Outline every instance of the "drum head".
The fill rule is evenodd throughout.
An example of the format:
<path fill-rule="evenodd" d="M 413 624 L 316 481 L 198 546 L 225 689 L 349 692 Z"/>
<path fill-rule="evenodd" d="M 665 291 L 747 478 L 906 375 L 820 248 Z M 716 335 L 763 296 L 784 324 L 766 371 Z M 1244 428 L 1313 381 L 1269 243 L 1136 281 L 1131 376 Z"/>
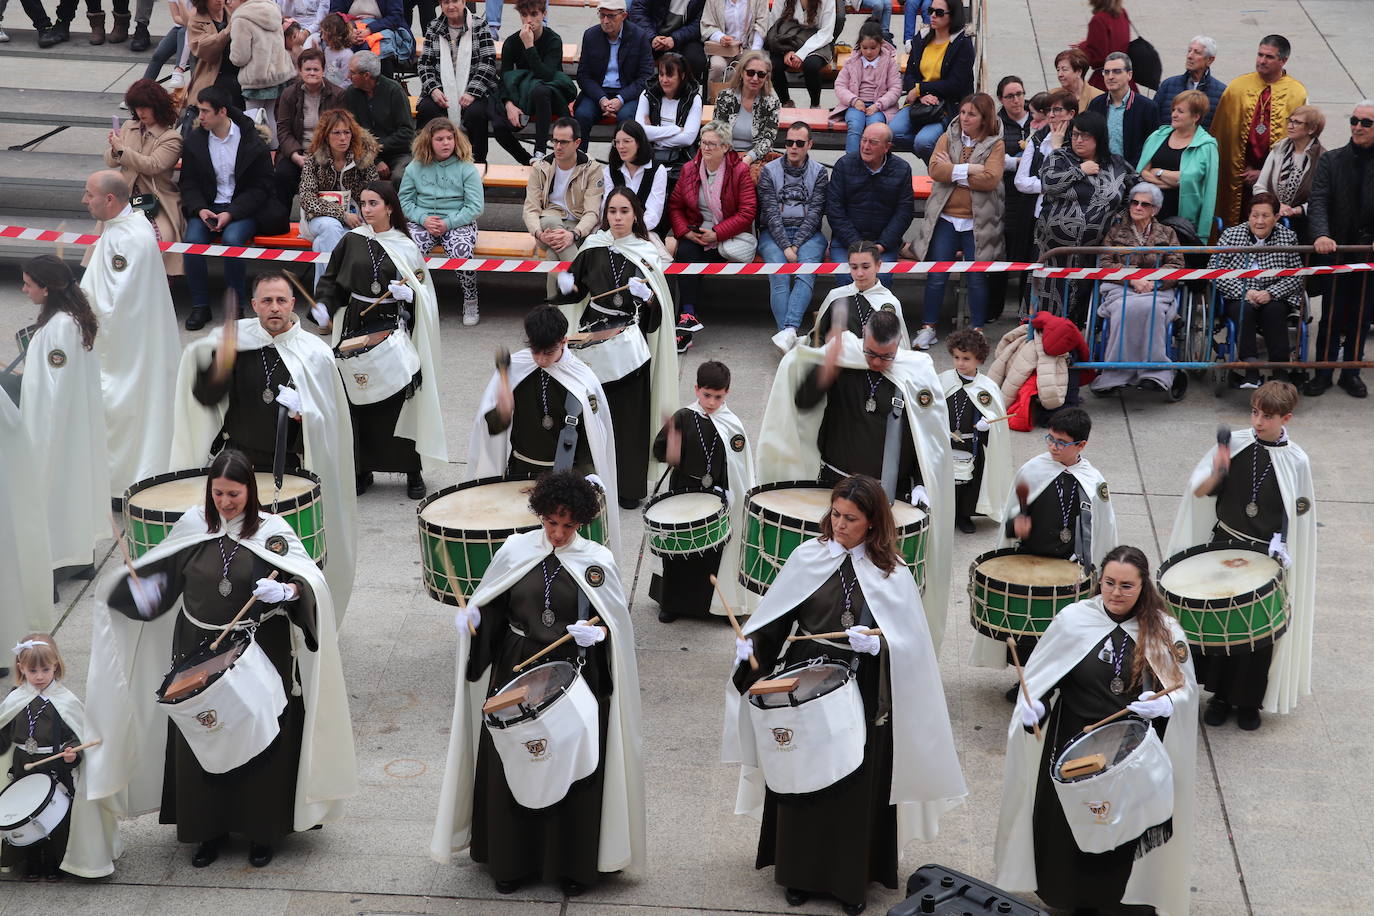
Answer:
<path fill-rule="evenodd" d="M 705 520 L 719 512 L 724 502 L 723 498 L 718 494 L 705 492 L 689 492 L 669 495 L 647 506 L 644 514 L 646 521 L 664 525 L 677 525 Z"/>
<path fill-rule="evenodd" d="M 900 530 L 920 526 L 925 520 L 928 514 L 925 510 L 900 500 L 893 503 L 891 508 L 896 528 Z"/>
<path fill-rule="evenodd" d="M 816 486 L 798 486 L 757 492 L 750 498 L 750 502 L 759 507 L 783 516 L 804 520 L 818 525 L 830 509 L 831 503 L 830 494 L 832 489 Z"/>
<path fill-rule="evenodd" d="M 17 779 L 0 793 L 0 829 L 9 829 L 15 827 L 35 814 L 47 803 L 54 789 L 55 779 L 47 773 L 34 773 Z"/>
<path fill-rule="evenodd" d="M 991 557 L 979 563 L 975 569 L 987 578 L 1018 585 L 1045 587 L 1060 587 L 1077 585 L 1085 578 L 1084 570 L 1078 563 L 1068 560 L 1036 556 L 1028 554 L 1005 554 Z"/>
<path fill-rule="evenodd" d="M 529 493 L 534 483 L 526 480 L 506 481 L 502 480 L 464 487 L 434 498 L 420 510 L 420 519 L 438 527 L 460 531 L 487 531 L 528 529 L 538 526 L 539 520 L 528 508 Z"/>
<path fill-rule="evenodd" d="M 1100 727 L 1087 734 L 1082 735 L 1065 746 L 1056 759 L 1053 774 L 1056 781 L 1069 783 L 1088 778 L 1099 774 L 1067 779 L 1060 776 L 1060 770 L 1064 763 L 1071 760 L 1100 753 L 1105 756 L 1108 770 L 1128 757 L 1146 739 L 1151 725 L 1139 719 L 1123 719 Z"/>
<path fill-rule="evenodd" d="M 529 707 L 538 711 L 562 695 L 578 678 L 577 668 L 571 663 L 559 660 L 541 664 L 522 673 L 501 688 L 497 693 L 503 693 L 522 687 L 528 688 L 528 697 L 526 703 L 487 714 L 489 719 L 499 722 L 506 722 L 523 718 L 526 714 L 521 707 Z"/>
<path fill-rule="evenodd" d="M 203 472 L 153 485 L 129 494 L 129 504 L 142 509 L 161 512 L 182 512 L 195 505 L 204 505 L 207 478 Z M 279 499 L 290 500 L 310 492 L 316 483 L 306 478 L 286 473 L 283 479 L 283 485 Z M 274 493 L 274 481 L 271 473 L 256 473 L 256 478 L 260 499 L 269 506 Z"/>
<path fill-rule="evenodd" d="M 1181 558 L 1164 571 L 1160 578 L 1160 585 L 1165 591 L 1180 597 L 1199 601 L 1231 598 L 1261 590 L 1274 581 L 1280 575 L 1280 567 L 1277 561 L 1257 551 L 1241 548 L 1220 548 Z"/>
<path fill-rule="evenodd" d="M 766 708 L 792 705 L 794 701 L 799 704 L 816 699 L 842 687 L 850 678 L 850 671 L 847 666 L 834 663 L 805 664 L 788 668 L 775 675 L 775 679 L 798 678 L 798 687 L 790 693 L 764 694 L 750 696 L 750 702 L 761 708 Z"/>

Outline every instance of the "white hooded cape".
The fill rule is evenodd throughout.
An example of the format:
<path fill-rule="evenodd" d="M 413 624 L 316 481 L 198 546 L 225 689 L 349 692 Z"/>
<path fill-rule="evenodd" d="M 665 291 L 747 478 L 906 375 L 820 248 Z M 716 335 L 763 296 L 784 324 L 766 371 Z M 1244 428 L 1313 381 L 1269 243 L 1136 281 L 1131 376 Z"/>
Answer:
<path fill-rule="evenodd" d="M 1000 523 L 1005 521 L 1005 494 L 1011 491 L 1013 477 L 1010 436 L 1006 422 L 989 423 L 989 434 L 976 511 L 981 514 Z M 1006 411 L 1000 388 L 981 372 L 971 381 L 965 381 L 953 368 L 942 372 L 939 377 L 946 402 L 960 387 L 966 388 L 970 399 L 982 418 L 990 421 L 1005 415 Z"/>
<path fill-rule="evenodd" d="M 643 875 L 646 864 L 646 821 L 643 776 L 640 698 L 633 628 L 614 557 L 605 547 L 576 535 L 570 543 L 554 552 L 589 600 L 591 610 L 610 631 L 612 690 L 605 753 L 598 872 L 628 870 Z M 455 698 L 450 740 L 431 848 L 431 857 L 442 865 L 471 844 L 475 769 L 482 721 L 481 707 L 486 698 L 487 676 L 471 682 L 466 678 L 471 641 L 466 626 L 457 627 L 455 663 Z M 506 591 L 553 550 L 542 529 L 514 535 L 499 549 L 469 604 L 473 608 Z M 598 566 L 605 576 L 600 587 L 585 587 L 587 569 Z"/>
<path fill-rule="evenodd" d="M 884 650 L 890 653 L 893 764 L 890 802 L 898 807 L 898 848 L 913 839 L 930 840 L 937 835 L 940 815 L 960 804 L 968 792 L 958 761 L 936 657 L 914 579 L 902 568 L 885 575 L 859 547 L 852 552 L 853 566 L 865 600 L 883 634 Z M 743 628 L 746 636 L 788 614 L 834 574 L 840 567 L 847 553 L 834 542 L 814 538 L 794 549 L 766 596 Z M 761 817 L 765 795 L 765 785 L 748 706 L 730 678 L 725 684 L 725 712 L 722 762 L 742 764 L 735 813 Z M 775 659 L 759 659 L 764 670 L 773 667 Z"/>
<path fill-rule="evenodd" d="M 579 253 L 595 248 L 613 248 L 637 267 L 653 292 L 662 313 L 658 329 L 645 335 L 650 354 L 649 439 L 645 446 L 650 455 L 647 483 L 651 488 L 662 474 L 665 467 L 652 458 L 653 441 L 665 417 L 673 414 L 678 403 L 678 357 L 671 319 L 674 314 L 674 299 L 660 264 L 658 249 L 650 242 L 632 235 L 617 240 L 608 229 L 591 233 L 580 246 Z M 579 328 L 589 300 L 584 298 L 581 302 L 560 306 L 573 329 Z"/>
<path fill-rule="evenodd" d="M 923 353 L 899 349 L 896 358 L 882 374 L 894 382 L 904 400 L 921 474 L 931 504 L 929 510 L 931 536 L 927 539 L 926 580 L 922 595 L 932 641 L 937 655 L 944 635 L 950 585 L 953 540 L 944 534 L 953 530 L 954 493 L 946 406 L 932 361 Z M 816 480 L 820 466 L 818 436 L 826 401 L 802 412 L 795 405 L 795 394 L 811 368 L 824 363 L 824 349 L 798 345 L 781 359 L 764 414 L 758 454 L 759 484 L 788 480 Z M 845 330 L 839 365 L 843 368 L 866 369 L 861 339 Z"/>
<path fill-rule="evenodd" d="M 288 330 L 272 338 L 255 317 L 237 321 L 237 347 L 239 351 L 275 346 L 301 399 L 305 468 L 320 476 L 327 552 L 325 569 L 337 623 L 341 625 L 353 588 L 357 543 L 357 504 L 352 431 L 345 391 L 330 348 L 320 337 L 305 330 L 298 321 Z M 179 469 L 206 466 L 210 459 L 210 450 L 223 425 L 227 407 L 227 398 L 214 405 L 201 405 L 192 393 L 197 373 L 210 365 L 224 332 L 219 328 L 188 345 L 181 358 L 176 387 L 172 466 Z M 270 506 L 271 493 L 259 494 L 264 504 Z"/>
<path fill-rule="evenodd" d="M 131 484 L 169 470 L 173 403 L 167 396 L 175 380 L 181 348 L 175 313 L 161 254 L 151 222 L 142 213 L 128 208 L 104 224 L 80 283 L 100 323 L 97 345 L 102 368 L 102 386 L 109 440 L 111 494 L 120 497 Z"/>
<path fill-rule="evenodd" d="M 26 633 L 46 631 L 51 627 L 52 607 L 52 582 L 48 522 L 43 496 L 42 475 L 28 431 L 21 422 L 19 411 L 7 395 L 0 394 L 0 581 L 6 585 L 6 600 L 0 606 L 0 650 L 5 650 L 19 642 Z"/>
<path fill-rule="evenodd" d="M 80 328 L 70 315 L 60 311 L 35 333 L 29 344 L 21 393 L 20 412 L 42 480 L 41 489 L 45 503 L 52 568 L 91 564 L 96 542 L 111 535 L 109 509 L 110 490 L 106 422 L 100 386 L 99 355 L 83 349 Z"/>
<path fill-rule="evenodd" d="M 812 329 L 806 336 L 807 341 L 823 341 L 829 332 L 831 320 L 829 314 L 831 304 L 837 299 L 862 295 L 871 307 L 876 310 L 891 310 L 900 318 L 900 350 L 910 350 L 911 346 L 902 305 L 896 296 L 879 281 L 862 293 L 853 282 L 834 288 L 828 292 L 816 314 Z"/>
<path fill-rule="evenodd" d="M 77 767 L 74 773 L 75 794 L 72 800 L 68 839 L 61 867 L 65 872 L 85 878 L 97 878 L 113 874 L 113 860 L 121 855 L 122 849 L 116 817 L 91 800 L 87 792 L 87 756 Z M 101 736 L 87 727 L 85 713 L 79 698 L 59 682 L 53 682 L 44 693 L 80 744 Z M 0 704 L 0 729 L 6 726 L 39 694 L 30 684 L 24 683 L 9 693 Z M 12 761 L 13 747 L 0 756 L 0 772 L 8 773 Z M 93 748 L 80 753 L 88 755 Z"/>
<path fill-rule="evenodd" d="M 349 231 L 375 241 L 383 248 L 414 295 L 414 301 L 405 307 L 414 317 L 412 339 L 421 363 L 422 384 L 403 405 L 396 422 L 395 436 L 414 441 L 424 472 L 433 474 L 448 463 L 448 455 L 439 396 L 441 349 L 436 290 L 419 249 L 409 237 L 392 228 L 378 233 L 365 223 Z M 334 315 L 332 345 L 337 347 L 342 332 L 344 307 L 340 307 Z"/>
<path fill-rule="evenodd" d="M 1194 791 L 1196 764 L 1198 690 L 1190 657 L 1179 664 L 1185 676 L 1184 686 L 1170 694 L 1174 709 L 1162 741 L 1173 766 L 1174 805 L 1172 839 L 1136 860 L 1122 902 L 1155 906 L 1161 916 L 1186 916 L 1190 897 L 1189 881 L 1194 833 Z M 1014 892 L 1034 891 L 1037 886 L 1033 844 L 1032 818 L 1042 746 L 1023 726 L 1019 716 L 1014 714 L 1009 725 L 1003 791 L 995 850 L 997 887 Z M 1100 596 L 1067 606 L 1056 615 L 1024 669 L 1027 688 L 1033 697 L 1044 698 L 1073 666 L 1103 642 L 1118 625 L 1105 613 Z M 1166 614 L 1171 644 L 1187 641 L 1181 628 L 1173 617 Z M 1133 618 L 1120 625 L 1132 639 L 1139 639 L 1139 621 Z M 1167 670 L 1160 660 L 1150 659 L 1154 671 Z M 1042 741 L 1049 737 L 1042 728 Z"/>
<path fill-rule="evenodd" d="M 183 603 L 148 622 L 136 621 L 108 608 L 107 598 L 126 573 L 121 569 L 101 579 L 92 616 L 92 650 L 87 680 L 89 718 L 104 744 L 87 752 L 87 797 L 102 800 L 109 810 L 121 816 L 135 816 L 160 808 L 165 761 L 167 719 L 155 701 L 155 693 L 171 664 L 174 627 Z M 293 820 L 296 832 L 340 819 L 344 801 L 357 793 L 357 772 L 347 694 L 339 653 L 331 595 L 326 581 L 289 525 L 278 516 L 263 513 L 259 529 L 251 539 L 239 539 L 240 523 L 236 520 L 213 535 L 207 531 L 203 506 L 190 508 L 175 524 L 166 539 L 134 563 L 137 569 L 225 533 L 269 565 L 308 582 L 315 601 L 318 651 L 308 652 L 303 632 L 292 624 L 291 631 L 305 711 Z M 282 536 L 289 547 L 284 557 L 266 548 L 268 538 Z"/>
<path fill-rule="evenodd" d="M 591 369 L 574 355 L 570 348 L 564 347 L 562 354 L 546 371 L 569 391 L 575 394 L 583 407 L 578 427 L 579 435 L 586 436 L 592 461 L 606 498 L 606 519 L 609 545 L 613 553 L 619 550 L 620 537 L 615 445 L 608 404 L 601 384 Z M 464 480 L 504 476 L 510 453 L 510 426 L 495 436 L 488 432 L 485 417 L 495 406 L 500 383 L 500 374 L 494 371 L 477 408 L 468 448 L 468 456 Z M 512 355 L 508 375 L 512 391 L 537 368 L 531 351 L 525 347 Z M 550 410 L 560 423 L 564 412 L 563 405 L 550 405 Z"/>
<path fill-rule="evenodd" d="M 1307 453 L 1290 441 L 1286 446 L 1268 449 L 1288 519 L 1287 548 L 1293 561 L 1285 576 L 1289 600 L 1289 630 L 1276 642 L 1263 707 L 1270 712 L 1287 713 L 1295 707 L 1300 697 L 1311 694 L 1312 647 L 1315 607 L 1316 548 L 1315 492 Z M 1192 497 L 1192 493 L 1211 474 L 1215 445 L 1196 465 L 1175 521 L 1167 553 L 1172 556 L 1192 546 L 1209 542 L 1216 522 L 1216 497 Z M 1249 428 L 1232 432 L 1231 446 L 1233 462 L 1246 449 L 1255 445 L 1254 431 Z"/>

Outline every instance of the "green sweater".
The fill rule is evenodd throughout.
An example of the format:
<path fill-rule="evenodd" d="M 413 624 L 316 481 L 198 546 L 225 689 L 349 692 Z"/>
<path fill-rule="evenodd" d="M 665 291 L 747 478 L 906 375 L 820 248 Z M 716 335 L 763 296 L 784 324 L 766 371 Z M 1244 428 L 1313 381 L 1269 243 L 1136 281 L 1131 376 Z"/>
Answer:
<path fill-rule="evenodd" d="M 417 160 L 412 161 L 405 170 L 399 192 L 403 212 L 410 222 L 420 224 L 431 214 L 442 218 L 450 229 L 473 223 L 484 210 L 484 197 L 482 181 L 475 164 L 451 155 L 447 160 L 424 165 Z"/>
<path fill-rule="evenodd" d="M 1188 147 L 1182 151 L 1180 163 L 1179 215 L 1192 221 L 1200 238 L 1206 240 L 1212 234 L 1217 192 L 1218 170 L 1218 147 L 1215 138 L 1199 126 Z M 1137 170 L 1143 172 L 1160 146 L 1165 143 L 1172 132 L 1172 126 L 1162 126 L 1145 139 Z"/>
<path fill-rule="evenodd" d="M 546 27 L 530 49 L 525 48 L 518 32 L 511 35 L 504 41 L 501 54 L 503 98 L 510 101 L 527 114 L 533 114 L 533 103 L 530 97 L 531 84 L 537 82 L 549 85 L 555 92 L 554 107 L 555 111 L 573 101 L 577 94 L 577 86 L 574 80 L 562 70 L 563 44 L 560 35 Z"/>

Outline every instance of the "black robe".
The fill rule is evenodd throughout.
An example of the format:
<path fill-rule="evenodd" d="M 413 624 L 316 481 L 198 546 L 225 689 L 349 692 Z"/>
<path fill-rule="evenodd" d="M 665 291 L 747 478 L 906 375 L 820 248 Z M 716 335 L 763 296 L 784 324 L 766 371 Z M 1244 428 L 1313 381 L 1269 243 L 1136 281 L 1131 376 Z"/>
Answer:
<path fill-rule="evenodd" d="M 965 387 L 960 387 L 946 399 L 950 430 L 963 434 L 963 441 L 951 440 L 951 448 L 957 451 L 974 453 L 973 476 L 969 481 L 955 483 L 955 518 L 968 518 L 976 514 L 989 436 L 989 431 L 978 431 L 975 426 L 982 415 Z"/>
<path fill-rule="evenodd" d="M 894 398 L 900 396 L 897 386 L 883 374 L 864 369 L 841 368 L 832 386 L 825 390 L 818 383 L 820 367 L 815 367 L 806 375 L 794 397 L 795 406 L 802 410 L 811 409 L 825 399 L 824 412 L 818 435 L 818 444 L 822 465 L 817 478 L 824 485 L 833 485 L 848 475 L 865 474 L 881 481 L 887 422 Z M 901 446 L 899 454 L 896 499 L 909 501 L 912 489 L 923 480 L 908 418 L 904 411 L 900 423 Z M 864 408 L 871 397 L 877 404 L 871 413 Z"/>
<path fill-rule="evenodd" d="M 1064 470 L 1041 491 L 1027 506 L 1033 528 L 1027 538 L 1017 541 L 1016 550 L 1020 553 L 1068 560 L 1075 554 L 1076 547 L 1073 533 L 1077 532 L 1081 503 L 1087 498 L 1077 480 L 1070 472 Z M 1028 660 L 1039 640 L 1038 636 L 1017 636 L 1017 649 L 1022 666 Z M 1004 524 L 1007 536 L 1015 538 L 1013 514 Z M 1066 543 L 1060 534 L 1066 528 L 1072 534 Z M 1010 665 L 1012 659 L 1009 651 L 1006 659 Z"/>
<path fill-rule="evenodd" d="M 281 676 L 288 703 L 279 718 L 281 731 L 269 746 L 243 765 L 220 775 L 206 772 L 174 723 L 169 722 L 160 816 L 160 823 L 176 824 L 179 842 L 201 843 L 233 832 L 253 842 L 270 845 L 293 831 L 297 770 L 301 749 L 305 709 L 302 697 L 292 695 L 291 621 L 307 634 L 305 650 L 315 651 L 315 604 L 309 584 L 289 575 L 279 581 L 295 583 L 300 590 L 299 599 L 278 606 L 289 616 L 275 615 L 258 626 L 255 639 Z M 178 613 L 173 636 L 173 663 L 213 640 L 249 598 L 258 579 L 269 575 L 273 568 L 246 548 L 224 537 L 200 542 L 139 570 L 144 578 L 160 572 L 169 576 L 156 617 L 172 609 L 179 597 L 184 598 L 184 612 Z M 124 579 L 109 598 L 110 608 L 135 620 L 141 620 Z M 228 599 L 218 595 L 224 557 L 230 557 L 228 577 L 233 589 Z M 247 616 L 259 619 L 276 609 L 257 603 Z M 206 630 L 189 621 L 187 613 L 207 624 L 218 625 L 215 631 Z"/>
<path fill-rule="evenodd" d="M 774 866 L 775 882 L 786 887 L 827 894 L 851 905 L 866 900 L 868 883 L 876 881 L 889 888 L 897 887 L 897 808 L 890 803 L 893 758 L 890 716 L 890 673 L 885 652 L 877 656 L 859 655 L 857 674 L 867 729 L 864 762 L 855 772 L 817 793 L 779 794 L 767 789 L 755 868 Z M 838 571 L 793 610 L 751 634 L 760 668 L 756 673 L 746 664 L 738 665 L 733 683 L 743 696 L 753 682 L 773 676 L 783 666 L 822 656 L 846 665 L 855 657 L 842 639 L 843 649 L 817 641 L 785 642 L 795 621 L 806 634 L 843 630 L 844 592 L 840 576 L 852 584 L 851 611 L 861 626 L 867 606 L 850 559 L 846 558 Z"/>
<path fill-rule="evenodd" d="M 667 482 L 669 492 L 703 486 L 703 475 L 710 475 L 713 487 L 723 494 L 728 491 L 728 443 L 722 440 L 713 422 L 690 408 L 685 407 L 678 410 L 671 419 L 681 436 L 679 465 L 671 469 Z M 657 601 L 662 609 L 677 616 L 709 617 L 714 590 L 709 577 L 717 573 L 724 548 L 724 544 L 695 556 L 662 559 L 662 577 L 655 575 L 650 582 L 650 597 Z M 653 453 L 656 461 L 667 461 L 667 431 L 665 426 L 654 440 Z"/>
<path fill-rule="evenodd" d="M 227 397 L 228 402 L 222 429 L 210 449 L 213 454 L 227 447 L 242 451 L 257 471 L 272 471 L 276 448 L 276 435 L 280 404 L 264 401 L 264 391 L 271 391 L 275 398 L 281 385 L 294 386 L 288 367 L 274 347 L 238 351 L 230 376 L 221 381 L 213 379 L 213 364 L 198 371 L 192 389 L 193 397 L 202 405 L 216 405 Z M 287 418 L 286 472 L 297 472 L 302 465 L 304 451 L 302 423 Z"/>
<path fill-rule="evenodd" d="M 495 407 L 483 415 L 488 433 L 496 437 L 510 427 L 510 452 L 506 467 L 506 475 L 513 477 L 534 477 L 553 468 L 559 437 L 565 425 L 568 390 L 554 376 L 537 367 L 512 389 L 514 408 L 510 419 L 504 421 Z M 584 475 L 595 473 L 585 430 L 579 422 L 577 443 L 574 450 L 574 468 Z M 543 423 L 544 416 L 548 416 L 553 424 L 547 430 Z"/>
<path fill-rule="evenodd" d="M 0 754 L 14 746 L 9 774 L 11 782 L 35 773 L 52 773 L 70 794 L 74 794 L 75 769 L 81 762 L 82 754 L 78 752 L 76 761 L 69 764 L 59 758 L 27 772 L 23 765 L 58 752 L 62 747 L 78 743 L 71 730 L 62 719 L 55 706 L 44 699 L 36 697 L 0 731 Z M 0 842 L 0 864 L 10 869 L 22 865 L 28 875 L 46 875 L 58 872 L 65 853 L 69 833 L 71 810 L 46 838 L 24 848 Z M 40 747 L 53 749 L 30 754 L 22 748 L 31 736 Z"/>
<path fill-rule="evenodd" d="M 556 804 L 537 810 L 521 806 L 510 792 L 500 757 L 484 725 L 481 732 L 476 760 L 471 855 L 475 861 L 487 864 L 494 881 L 568 878 L 587 886 L 596 883 L 607 734 L 612 690 L 610 635 L 605 640 L 587 649 L 581 674 L 598 703 L 600 758 L 595 772 L 572 784 L 566 796 Z M 503 593 L 481 606 L 482 620 L 471 647 L 466 676 L 471 683 L 487 677 L 487 697 L 495 694 L 517 676 L 512 668 L 566 633 L 566 626 L 596 613 L 590 606 L 579 612 L 579 584 L 552 553 Z M 539 661 L 565 660 L 575 663 L 581 651 L 572 640 Z M 544 626 L 545 566 L 552 577 L 550 593 L 554 624 Z"/>

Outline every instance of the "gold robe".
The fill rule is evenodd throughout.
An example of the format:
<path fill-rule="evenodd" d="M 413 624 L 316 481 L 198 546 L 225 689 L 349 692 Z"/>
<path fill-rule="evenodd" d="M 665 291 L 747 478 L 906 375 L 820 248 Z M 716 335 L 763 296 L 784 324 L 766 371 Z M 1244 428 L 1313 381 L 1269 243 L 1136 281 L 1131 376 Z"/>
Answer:
<path fill-rule="evenodd" d="M 1297 108 L 1307 103 L 1307 91 L 1304 85 L 1286 73 L 1273 84 L 1266 84 L 1254 71 L 1237 78 L 1230 83 L 1217 104 L 1212 131 L 1218 142 L 1219 166 L 1218 195 L 1216 212 L 1227 228 L 1240 222 L 1245 152 L 1250 123 L 1260 96 L 1266 85 L 1272 85 L 1269 130 L 1271 147 L 1286 136 L 1287 118 Z"/>

